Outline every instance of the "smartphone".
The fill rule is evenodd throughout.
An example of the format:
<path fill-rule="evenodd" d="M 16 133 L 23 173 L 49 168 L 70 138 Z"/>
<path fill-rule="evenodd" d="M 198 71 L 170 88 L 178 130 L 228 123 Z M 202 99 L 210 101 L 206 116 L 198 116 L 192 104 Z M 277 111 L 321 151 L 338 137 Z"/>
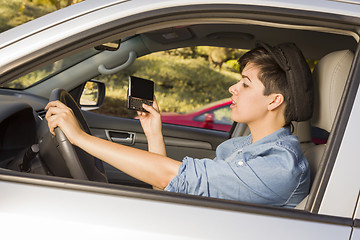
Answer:
<path fill-rule="evenodd" d="M 148 104 L 146 105 L 152 106 L 154 98 L 154 82 L 150 80 L 145 79 L 133 76 L 129 76 L 129 85 L 127 97 L 127 108 L 134 110 L 140 111 L 147 112 L 142 106 L 143 103 Z"/>

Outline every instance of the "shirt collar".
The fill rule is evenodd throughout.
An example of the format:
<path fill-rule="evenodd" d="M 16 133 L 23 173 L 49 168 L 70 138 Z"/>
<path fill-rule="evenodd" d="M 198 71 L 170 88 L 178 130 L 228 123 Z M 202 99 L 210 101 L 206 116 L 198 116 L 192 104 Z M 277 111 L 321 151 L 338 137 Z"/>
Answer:
<path fill-rule="evenodd" d="M 259 140 L 254 143 L 252 143 L 252 136 L 251 134 L 247 136 L 246 136 L 244 140 L 239 142 L 239 141 L 234 142 L 234 145 L 237 149 L 246 147 L 246 146 L 250 145 L 255 147 L 259 145 L 265 144 L 281 138 L 285 136 L 291 135 L 291 133 L 290 128 L 286 127 L 284 127 L 266 136 Z"/>

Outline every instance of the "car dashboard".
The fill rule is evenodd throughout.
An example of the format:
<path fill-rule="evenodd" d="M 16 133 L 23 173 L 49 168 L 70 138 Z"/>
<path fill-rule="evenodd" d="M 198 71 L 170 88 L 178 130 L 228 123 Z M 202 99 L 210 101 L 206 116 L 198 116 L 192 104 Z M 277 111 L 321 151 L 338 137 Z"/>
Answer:
<path fill-rule="evenodd" d="M 25 156 L 29 151 L 33 145 L 37 145 L 39 142 L 39 137 L 44 110 L 43 110 L 47 100 L 28 94 L 18 91 L 2 89 L 0 91 L 0 110 L 1 108 L 0 117 L 0 168 L 3 168 L 18 171 L 31 171 L 28 169 L 22 169 L 21 166 L 26 158 Z M 35 160 L 33 163 L 32 171 L 44 174 L 45 172 L 43 166 L 41 166 L 38 156 L 31 160 Z M 37 171 L 33 167 L 38 164 Z"/>

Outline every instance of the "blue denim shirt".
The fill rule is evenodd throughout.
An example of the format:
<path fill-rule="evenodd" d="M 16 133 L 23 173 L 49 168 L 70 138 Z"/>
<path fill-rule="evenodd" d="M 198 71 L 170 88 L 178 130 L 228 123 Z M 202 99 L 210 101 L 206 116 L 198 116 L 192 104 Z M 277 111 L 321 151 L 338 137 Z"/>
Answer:
<path fill-rule="evenodd" d="M 253 143 L 252 142 L 252 136 L 240 137 L 230 139 L 224 142 L 217 147 L 215 159 L 196 159 L 189 157 L 185 157 L 176 177 L 173 178 L 165 189 L 167 191 L 219 198 L 263 204 L 275 206 L 294 207 L 308 194 L 310 182 L 310 172 L 308 163 L 303 154 L 298 140 L 296 136 L 291 134 L 289 128 L 281 128 L 275 132 Z"/>

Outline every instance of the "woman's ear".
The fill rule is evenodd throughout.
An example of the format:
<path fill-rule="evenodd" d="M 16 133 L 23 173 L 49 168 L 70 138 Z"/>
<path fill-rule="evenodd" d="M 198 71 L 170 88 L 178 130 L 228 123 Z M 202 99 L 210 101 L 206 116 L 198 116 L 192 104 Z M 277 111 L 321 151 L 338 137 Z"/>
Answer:
<path fill-rule="evenodd" d="M 268 110 L 270 111 L 274 110 L 280 106 L 281 106 L 284 101 L 284 98 L 282 94 L 270 94 L 269 97 L 270 97 L 270 101 L 268 106 Z"/>

